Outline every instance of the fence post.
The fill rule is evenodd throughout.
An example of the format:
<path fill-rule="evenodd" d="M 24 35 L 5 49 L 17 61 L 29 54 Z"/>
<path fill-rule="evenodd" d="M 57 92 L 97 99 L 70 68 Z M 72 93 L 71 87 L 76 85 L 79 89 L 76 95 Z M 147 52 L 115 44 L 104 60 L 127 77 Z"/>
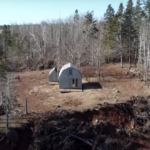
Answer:
<path fill-rule="evenodd" d="M 6 132 L 8 129 L 8 123 L 9 115 L 8 117 L 8 112 L 7 110 L 6 117 Z"/>
<path fill-rule="evenodd" d="M 25 99 L 25 114 L 29 113 L 27 111 L 27 99 Z"/>

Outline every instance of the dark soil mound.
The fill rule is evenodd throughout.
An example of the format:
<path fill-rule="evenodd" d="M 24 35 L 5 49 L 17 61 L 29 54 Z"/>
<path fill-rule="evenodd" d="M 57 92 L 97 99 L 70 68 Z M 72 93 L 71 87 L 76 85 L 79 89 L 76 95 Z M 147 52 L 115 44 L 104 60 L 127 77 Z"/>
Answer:
<path fill-rule="evenodd" d="M 150 118 L 149 113 L 150 107 L 148 99 L 141 97 L 132 97 L 129 101 L 125 103 L 111 104 L 106 104 L 97 110 L 88 110 L 84 112 L 70 112 L 72 113 L 64 112 L 59 112 L 50 114 L 47 114 L 45 118 L 38 122 L 37 122 L 36 130 L 33 139 L 32 149 L 45 150 L 72 150 L 70 149 L 79 150 L 97 150 L 95 149 L 102 150 L 118 150 L 122 149 L 124 150 L 145 149 L 149 149 L 150 147 L 149 141 L 150 137 L 150 124 L 149 122 Z"/>

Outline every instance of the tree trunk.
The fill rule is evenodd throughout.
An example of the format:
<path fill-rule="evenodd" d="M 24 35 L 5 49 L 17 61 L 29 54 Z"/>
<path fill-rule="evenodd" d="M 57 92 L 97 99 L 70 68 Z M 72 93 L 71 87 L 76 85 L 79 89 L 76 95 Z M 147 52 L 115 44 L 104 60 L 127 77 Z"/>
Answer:
<path fill-rule="evenodd" d="M 130 35 L 130 26 L 129 29 L 129 39 L 128 37 L 129 41 L 128 40 L 129 44 L 128 42 L 129 45 L 129 70 L 131 67 L 131 48 Z"/>

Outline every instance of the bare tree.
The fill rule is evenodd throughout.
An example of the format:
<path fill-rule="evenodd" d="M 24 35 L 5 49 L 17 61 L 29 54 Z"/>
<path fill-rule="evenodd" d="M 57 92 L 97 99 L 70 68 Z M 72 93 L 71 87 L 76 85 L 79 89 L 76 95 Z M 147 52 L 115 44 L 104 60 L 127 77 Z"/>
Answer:
<path fill-rule="evenodd" d="M 139 71 L 142 75 L 144 80 L 145 80 L 147 87 L 149 87 L 149 80 L 148 82 L 149 78 L 148 75 L 149 61 L 150 57 L 149 52 L 150 54 L 149 50 L 150 51 L 149 49 L 150 45 L 149 35 L 150 31 L 149 29 L 149 25 L 146 21 L 145 23 L 143 23 L 140 29 L 140 43 L 139 52 L 138 65 L 138 69 Z"/>

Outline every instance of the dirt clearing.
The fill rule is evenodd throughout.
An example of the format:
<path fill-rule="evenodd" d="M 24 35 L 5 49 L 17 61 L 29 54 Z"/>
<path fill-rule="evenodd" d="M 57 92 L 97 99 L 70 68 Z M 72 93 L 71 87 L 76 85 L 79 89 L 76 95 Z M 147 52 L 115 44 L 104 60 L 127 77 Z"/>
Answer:
<path fill-rule="evenodd" d="M 15 73 L 20 77 L 20 81 L 15 81 L 18 82 L 16 88 L 17 98 L 20 104 L 20 108 L 23 112 L 24 110 L 25 97 L 28 101 L 28 112 L 37 112 L 41 113 L 49 111 L 64 110 L 79 110 L 81 111 L 87 109 L 92 109 L 96 107 L 99 107 L 102 103 L 106 102 L 111 103 L 118 102 L 122 102 L 128 99 L 132 96 L 149 96 L 150 92 L 143 81 L 132 76 L 126 76 L 127 68 L 120 68 L 118 64 L 114 65 L 114 64 L 109 65 L 105 65 L 102 69 L 104 77 L 100 79 L 99 86 L 95 86 L 98 80 L 94 77 L 88 77 L 88 81 L 83 76 L 83 81 L 84 85 L 82 86 L 89 84 L 89 86 L 84 89 L 83 88 L 83 92 L 59 93 L 59 85 L 50 85 L 48 79 L 48 75 L 50 70 L 38 71 L 32 71 L 20 73 Z"/>

